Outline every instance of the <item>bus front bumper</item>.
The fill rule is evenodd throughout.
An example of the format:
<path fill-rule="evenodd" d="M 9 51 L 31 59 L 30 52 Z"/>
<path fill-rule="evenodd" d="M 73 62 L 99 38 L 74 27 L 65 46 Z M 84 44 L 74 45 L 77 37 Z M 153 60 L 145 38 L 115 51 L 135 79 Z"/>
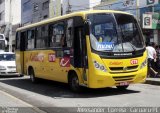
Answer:
<path fill-rule="evenodd" d="M 147 65 L 146 67 L 142 69 L 135 72 L 125 73 L 121 73 L 113 74 L 109 73 L 103 74 L 99 74 L 91 75 L 90 80 L 88 86 L 90 88 L 102 88 L 116 86 L 124 85 L 128 85 L 138 83 L 144 83 L 146 79 L 147 73 Z"/>

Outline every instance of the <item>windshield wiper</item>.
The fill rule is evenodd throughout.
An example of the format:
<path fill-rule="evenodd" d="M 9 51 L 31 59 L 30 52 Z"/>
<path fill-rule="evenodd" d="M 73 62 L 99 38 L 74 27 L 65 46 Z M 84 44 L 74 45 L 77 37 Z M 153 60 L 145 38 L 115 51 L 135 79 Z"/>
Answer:
<path fill-rule="evenodd" d="M 128 42 L 131 46 L 133 50 L 133 54 L 137 53 L 136 52 L 136 48 L 129 42 Z"/>

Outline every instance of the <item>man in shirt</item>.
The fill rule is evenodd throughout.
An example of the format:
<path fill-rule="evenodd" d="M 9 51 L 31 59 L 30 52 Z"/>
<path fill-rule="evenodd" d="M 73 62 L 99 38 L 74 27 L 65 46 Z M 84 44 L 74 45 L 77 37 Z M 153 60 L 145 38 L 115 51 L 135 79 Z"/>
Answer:
<path fill-rule="evenodd" d="M 148 46 L 146 47 L 148 59 L 148 75 L 151 76 L 149 75 L 153 73 L 155 77 L 156 75 L 157 77 L 157 74 L 159 73 L 154 70 L 155 68 L 156 52 L 156 51 L 154 47 L 155 45 L 153 42 L 152 44 L 148 44 Z"/>

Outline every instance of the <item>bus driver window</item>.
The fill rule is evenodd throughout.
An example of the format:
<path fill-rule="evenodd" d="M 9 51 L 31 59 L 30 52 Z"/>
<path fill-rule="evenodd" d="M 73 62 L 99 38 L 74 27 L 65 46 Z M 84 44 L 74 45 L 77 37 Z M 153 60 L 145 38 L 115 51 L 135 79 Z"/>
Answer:
<path fill-rule="evenodd" d="M 61 47 L 66 47 L 67 46 L 66 41 L 66 39 L 65 34 L 62 34 L 61 36 L 61 40 L 60 41 Z"/>

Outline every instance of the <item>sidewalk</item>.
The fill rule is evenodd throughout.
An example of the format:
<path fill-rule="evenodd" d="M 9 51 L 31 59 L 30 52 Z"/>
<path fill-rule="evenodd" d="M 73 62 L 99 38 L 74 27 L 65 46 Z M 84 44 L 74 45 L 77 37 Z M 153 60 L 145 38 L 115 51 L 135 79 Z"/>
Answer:
<path fill-rule="evenodd" d="M 147 78 L 145 83 L 148 84 L 156 85 L 160 85 L 160 78 Z"/>
<path fill-rule="evenodd" d="M 5 92 L 1 91 L 1 88 L 0 91 L 0 113 L 46 113 L 33 106 L 13 96 Z"/>

